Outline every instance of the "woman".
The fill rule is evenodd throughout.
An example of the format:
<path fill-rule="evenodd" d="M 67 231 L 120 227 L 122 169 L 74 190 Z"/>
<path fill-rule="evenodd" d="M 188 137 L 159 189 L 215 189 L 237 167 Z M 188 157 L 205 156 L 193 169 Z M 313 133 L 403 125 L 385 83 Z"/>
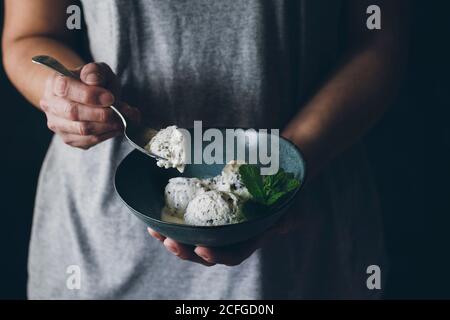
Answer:
<path fill-rule="evenodd" d="M 30 299 L 89 298 L 146 298 L 153 299 L 364 298 L 379 297 L 380 290 L 369 290 L 366 283 L 368 266 L 380 265 L 383 280 L 386 274 L 379 207 L 361 147 L 356 141 L 381 115 L 398 83 L 405 52 L 405 7 L 401 1 L 379 1 L 382 11 L 382 29 L 373 31 L 366 29 L 368 1 L 355 0 L 339 1 L 228 1 L 216 0 L 82 1 L 93 60 L 104 63 L 87 63 L 71 45 L 71 32 L 65 28 L 69 0 L 6 0 L 3 45 L 5 70 L 20 92 L 47 115 L 48 125 L 55 134 L 43 165 L 39 181 L 30 248 L 28 293 Z M 113 190 L 112 176 L 116 166 L 131 149 L 121 135 L 121 124 L 108 107 L 113 103 L 131 118 L 156 128 L 174 124 L 183 127 L 192 126 L 194 120 L 202 120 L 204 126 L 278 128 L 302 149 L 308 163 L 309 181 L 293 210 L 276 227 L 260 237 L 235 246 L 217 249 L 185 246 L 148 229 L 157 242 L 148 236 L 145 225 L 129 214 Z M 51 55 L 80 74 L 80 81 L 64 78 L 30 63 L 31 57 L 40 54 Z M 81 277 L 80 288 L 67 287 L 67 267 L 78 266 Z"/>

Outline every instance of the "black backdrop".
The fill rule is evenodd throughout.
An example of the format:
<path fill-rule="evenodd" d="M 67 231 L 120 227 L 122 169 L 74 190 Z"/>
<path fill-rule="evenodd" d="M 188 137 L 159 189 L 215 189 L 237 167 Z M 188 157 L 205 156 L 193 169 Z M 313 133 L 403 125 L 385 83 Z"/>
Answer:
<path fill-rule="evenodd" d="M 0 190 L 1 194 L 0 211 L 0 298 L 25 298 L 26 288 L 26 264 L 35 190 L 40 167 L 50 139 L 50 134 L 46 128 L 45 116 L 29 105 L 11 85 L 8 81 L 2 67 L 0 73 L 0 100 L 1 110 L 4 110 L 0 127 L 1 136 L 4 142 L 4 147 L 1 153 L 1 163 L 0 167 L 1 175 Z M 1 6 L 1 25 L 3 25 L 3 1 L 0 1 Z"/>
<path fill-rule="evenodd" d="M 450 298 L 449 251 L 450 238 L 448 230 L 450 223 L 450 127 L 447 123 L 450 114 L 448 96 L 450 81 L 448 77 L 450 69 L 450 21 L 446 15 L 450 8 L 450 1 L 416 1 L 412 34 L 411 55 L 408 72 L 400 97 L 383 119 L 366 137 L 370 159 L 375 171 L 383 205 L 387 244 L 391 263 L 387 288 L 387 298 Z M 4 142 L 1 154 L 0 248 L 0 299 L 21 299 L 26 297 L 26 262 L 35 189 L 39 170 L 51 136 L 46 127 L 45 117 L 28 104 L 14 89 L 0 68 L 1 136 Z M 0 15 L 3 19 L 3 7 Z"/>

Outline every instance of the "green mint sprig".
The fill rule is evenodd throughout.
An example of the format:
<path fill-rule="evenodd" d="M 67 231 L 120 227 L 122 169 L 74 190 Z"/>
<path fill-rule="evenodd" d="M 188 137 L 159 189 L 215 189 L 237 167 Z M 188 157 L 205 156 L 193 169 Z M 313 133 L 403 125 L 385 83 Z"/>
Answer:
<path fill-rule="evenodd" d="M 281 169 L 274 175 L 262 176 L 258 167 L 254 165 L 245 164 L 245 165 L 240 166 L 239 171 L 243 183 L 251 195 L 253 201 L 261 205 L 269 207 L 274 205 L 284 196 L 300 186 L 300 181 L 294 177 L 293 173 L 288 173 Z"/>

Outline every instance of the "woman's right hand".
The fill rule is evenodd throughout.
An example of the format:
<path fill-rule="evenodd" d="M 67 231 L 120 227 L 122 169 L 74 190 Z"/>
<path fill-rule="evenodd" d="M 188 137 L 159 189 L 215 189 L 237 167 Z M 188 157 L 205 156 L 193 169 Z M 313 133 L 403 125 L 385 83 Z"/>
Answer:
<path fill-rule="evenodd" d="M 113 104 L 132 121 L 139 121 L 140 117 L 139 110 L 117 101 L 118 81 L 116 76 L 108 65 L 101 63 L 90 63 L 75 71 L 80 76 L 80 80 L 62 76 L 56 73 L 52 74 L 47 80 L 44 94 L 40 101 L 40 107 L 45 112 L 49 129 L 59 135 L 65 143 L 71 146 L 83 149 L 87 149 L 101 142 L 119 135 L 123 133 L 123 126 L 120 120 L 109 106 Z"/>

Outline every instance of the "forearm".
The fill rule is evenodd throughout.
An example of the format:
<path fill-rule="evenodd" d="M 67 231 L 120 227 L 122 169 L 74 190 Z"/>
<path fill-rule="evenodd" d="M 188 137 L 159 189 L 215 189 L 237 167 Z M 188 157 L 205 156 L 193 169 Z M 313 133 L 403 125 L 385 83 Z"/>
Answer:
<path fill-rule="evenodd" d="M 350 56 L 347 60 L 299 113 L 284 131 L 284 135 L 293 140 L 303 151 L 307 160 L 312 177 L 328 162 L 334 157 L 356 141 L 376 122 L 386 109 L 393 94 L 398 86 L 404 58 L 401 50 L 391 48 L 378 43 L 372 43 L 365 46 Z"/>
<path fill-rule="evenodd" d="M 45 81 L 53 71 L 35 65 L 31 62 L 31 58 L 36 55 L 49 55 L 54 57 L 70 68 L 73 69 L 84 64 L 80 56 L 67 45 L 63 42 L 50 37 L 42 36 L 32 36 L 28 37 L 8 40 L 4 38 L 3 45 L 3 57 L 5 69 L 11 81 L 22 94 L 34 105 L 39 107 L 39 101 L 44 91 Z"/>

